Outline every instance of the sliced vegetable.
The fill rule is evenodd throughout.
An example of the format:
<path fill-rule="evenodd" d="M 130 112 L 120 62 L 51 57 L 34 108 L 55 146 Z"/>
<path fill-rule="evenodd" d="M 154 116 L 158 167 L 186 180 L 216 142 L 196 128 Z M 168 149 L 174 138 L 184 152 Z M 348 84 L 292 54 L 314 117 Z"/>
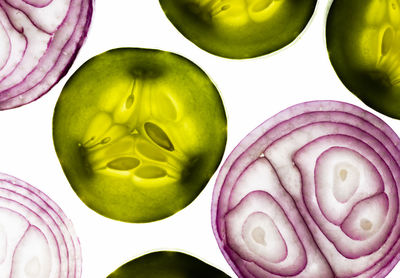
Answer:
<path fill-rule="evenodd" d="M 0 174 L 0 277 L 70 278 L 76 278 L 81 277 L 81 252 L 79 243 L 70 221 L 59 207 L 47 196 L 39 190 L 24 182 L 8 175 Z"/>
<path fill-rule="evenodd" d="M 36 0 L 27 1 L 23 0 L 5 0 L 0 2 L 0 110 L 14 108 L 32 102 L 50 90 L 66 73 L 73 62 L 86 36 L 91 20 L 93 5 L 92 0 L 48 0 L 44 1 Z"/>
<path fill-rule="evenodd" d="M 226 137 L 226 118 L 224 108 L 218 91 L 203 71 L 187 59 L 172 53 L 155 50 L 124 48 L 112 50 L 95 57 L 82 66 L 70 79 L 63 90 L 55 108 L 53 123 L 53 135 L 56 151 L 68 180 L 77 194 L 90 208 L 107 217 L 128 222 L 145 222 L 158 220 L 174 214 L 193 201 L 207 183 L 219 164 L 225 147 Z"/>
<path fill-rule="evenodd" d="M 238 59 L 249 58 L 264 55 L 280 49 L 293 41 L 303 30 L 313 14 L 317 1 L 312 0 L 190 0 L 160 0 L 161 6 L 168 18 L 179 31 L 188 39 L 204 50 L 219 56 Z"/>
<path fill-rule="evenodd" d="M 400 119 L 400 4 L 400 0 L 355 0 L 351 1 L 341 0 L 334 0 L 328 14 L 326 28 L 326 41 L 330 60 L 339 78 L 348 89 L 370 107 L 388 116 Z"/>
<path fill-rule="evenodd" d="M 213 229 L 220 248 L 227 260 L 239 277 L 385 277 L 400 259 L 399 183 L 400 179 L 400 139 L 388 125 L 372 114 L 350 104 L 333 101 L 315 101 L 295 105 L 275 115 L 245 137 L 226 160 L 218 176 L 214 192 L 212 210 Z"/>
<path fill-rule="evenodd" d="M 150 253 L 134 259 L 120 267 L 108 276 L 106 278 L 129 278 L 133 277 L 138 278 L 157 278 L 161 277 L 166 278 L 230 278 L 225 273 L 210 265 L 194 257 L 184 253 L 172 251 L 160 251 L 156 252 Z"/>

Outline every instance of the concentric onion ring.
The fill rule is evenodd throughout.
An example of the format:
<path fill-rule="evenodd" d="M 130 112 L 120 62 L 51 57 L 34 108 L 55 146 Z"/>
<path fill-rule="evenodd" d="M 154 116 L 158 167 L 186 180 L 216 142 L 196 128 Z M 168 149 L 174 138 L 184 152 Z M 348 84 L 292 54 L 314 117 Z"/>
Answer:
<path fill-rule="evenodd" d="M 333 101 L 315 101 L 296 105 L 279 113 L 265 122 L 249 134 L 233 151 L 221 169 L 215 187 L 212 208 L 213 229 L 222 252 L 239 277 L 344 277 L 385 277 L 400 259 L 399 183 L 400 179 L 400 139 L 388 125 L 372 114 L 350 104 Z"/>
<path fill-rule="evenodd" d="M 44 94 L 64 76 L 74 60 L 86 36 L 91 21 L 93 0 L 0 0 L 0 110 L 10 109 L 31 102 Z"/>
<path fill-rule="evenodd" d="M 70 221 L 59 207 L 47 196 L 39 190 L 24 182 L 8 175 L 0 174 L 0 277 L 24 277 L 47 278 L 81 278 L 81 254 L 80 245 Z"/>

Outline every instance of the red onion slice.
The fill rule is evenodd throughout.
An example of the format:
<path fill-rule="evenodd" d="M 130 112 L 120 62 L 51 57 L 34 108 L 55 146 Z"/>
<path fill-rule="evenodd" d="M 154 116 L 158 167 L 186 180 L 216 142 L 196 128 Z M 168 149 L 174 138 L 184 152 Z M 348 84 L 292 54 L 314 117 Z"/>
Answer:
<path fill-rule="evenodd" d="M 212 208 L 213 229 L 219 246 L 227 260 L 239 277 L 385 277 L 400 259 L 399 183 L 400 179 L 400 139 L 387 124 L 372 114 L 350 104 L 333 101 L 314 101 L 293 106 L 279 113 L 265 122 L 249 134 L 232 152 L 221 169 L 215 185 Z"/>
<path fill-rule="evenodd" d="M 0 55 L 0 110 L 14 108 L 28 103 L 40 97 L 48 91 L 64 76 L 74 60 L 86 36 L 91 21 L 93 0 L 32 0 L 28 1 L 20 0 L 0 0 Z"/>
<path fill-rule="evenodd" d="M 0 277 L 69 278 L 76 278 L 81 277 L 81 252 L 79 243 L 70 221 L 58 206 L 43 193 L 25 182 L 4 174 L 0 174 Z"/>

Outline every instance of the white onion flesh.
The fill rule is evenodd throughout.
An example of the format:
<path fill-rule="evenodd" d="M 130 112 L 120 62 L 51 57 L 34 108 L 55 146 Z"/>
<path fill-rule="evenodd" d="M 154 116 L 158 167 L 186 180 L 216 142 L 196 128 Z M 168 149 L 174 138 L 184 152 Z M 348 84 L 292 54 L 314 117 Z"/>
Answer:
<path fill-rule="evenodd" d="M 0 0 L 0 111 L 20 106 L 37 99 L 48 91 L 64 76 L 74 60 L 86 36 L 91 21 L 93 0 L 10 0 Z"/>
<path fill-rule="evenodd" d="M 70 221 L 56 204 L 43 193 L 25 182 L 4 174 L 0 174 L 0 277 L 9 278 L 81 278 L 81 254 L 80 245 Z"/>
<path fill-rule="evenodd" d="M 279 113 L 265 122 L 253 131 L 235 148 L 221 168 L 214 191 L 212 210 L 213 228 L 218 243 L 225 257 L 239 277 L 302 277 L 306 278 L 333 277 L 385 277 L 400 259 L 399 183 L 400 179 L 400 139 L 387 124 L 372 114 L 350 104 L 333 101 L 314 101 L 293 106 Z"/>

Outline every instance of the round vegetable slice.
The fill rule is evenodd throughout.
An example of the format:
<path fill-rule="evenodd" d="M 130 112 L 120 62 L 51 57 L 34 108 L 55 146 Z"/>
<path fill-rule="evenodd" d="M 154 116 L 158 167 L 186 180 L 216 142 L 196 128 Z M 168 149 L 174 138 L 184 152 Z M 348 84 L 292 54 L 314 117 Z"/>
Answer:
<path fill-rule="evenodd" d="M 110 50 L 93 58 L 83 65 L 68 81 L 60 96 L 55 109 L 53 123 L 53 135 L 56 151 L 68 180 L 77 194 L 90 208 L 107 217 L 128 222 L 145 222 L 158 220 L 171 215 L 188 205 L 202 190 L 218 166 L 224 151 L 226 139 L 226 118 L 224 108 L 218 91 L 203 71 L 187 59 L 172 53 L 155 50 L 128 48 Z"/>
<path fill-rule="evenodd" d="M 220 270 L 190 255 L 181 252 L 171 251 L 159 251 L 155 252 L 152 252 L 132 260 L 129 262 L 123 265 L 106 277 L 109 278 L 128 278 L 132 277 L 143 278 L 156 278 L 160 277 L 171 278 L 201 278 L 205 277 L 216 278 L 229 278 L 229 276 Z"/>
<path fill-rule="evenodd" d="M 64 76 L 74 60 L 87 34 L 91 19 L 93 7 L 93 0 L 50 0 L 44 1 L 34 0 L 30 1 L 18 0 L 5 0 L 0 2 L 0 110 L 11 109 L 32 102 L 47 92 Z"/>
<path fill-rule="evenodd" d="M 221 0 L 160 0 L 160 4 L 166 15 L 176 28 L 188 39 L 204 50 L 219 56 L 238 59 L 249 58 L 264 55 L 280 49 L 294 40 L 306 26 L 312 15 L 316 5 L 317 0 Z"/>
<path fill-rule="evenodd" d="M 70 221 L 59 207 L 47 196 L 39 190 L 24 182 L 8 175 L 0 174 L 0 277 L 7 277 L 68 278 L 81 277 L 81 252 L 79 242 Z"/>
<path fill-rule="evenodd" d="M 388 125 L 372 114 L 353 105 L 335 101 L 315 101 L 295 105 L 273 116 L 254 130 L 235 148 L 221 168 L 214 191 L 212 209 L 213 230 L 221 250 L 235 272 L 242 277 L 385 277 L 400 259 L 399 183 L 400 179 L 400 139 Z"/>
<path fill-rule="evenodd" d="M 396 0 L 358 0 L 352 1 L 334 0 L 330 8 L 326 25 L 326 42 L 330 60 L 339 78 L 347 88 L 368 106 L 388 116 L 400 119 L 400 17 L 400 1 Z"/>

